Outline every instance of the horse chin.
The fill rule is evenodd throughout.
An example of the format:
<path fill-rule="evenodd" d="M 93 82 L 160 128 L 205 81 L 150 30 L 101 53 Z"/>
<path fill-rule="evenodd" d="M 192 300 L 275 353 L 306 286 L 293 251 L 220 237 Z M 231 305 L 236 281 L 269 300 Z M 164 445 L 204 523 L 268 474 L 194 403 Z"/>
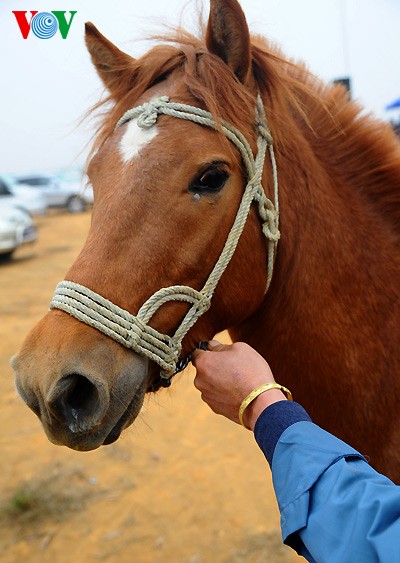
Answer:
<path fill-rule="evenodd" d="M 146 386 L 145 380 L 139 389 L 134 390 L 134 396 L 122 414 L 108 411 L 104 420 L 100 423 L 98 427 L 87 432 L 83 431 L 76 431 L 72 428 L 60 423 L 52 417 L 50 424 L 42 416 L 41 418 L 43 427 L 48 438 L 53 444 L 66 446 L 77 451 L 89 451 L 94 450 L 100 447 L 112 444 L 118 440 L 122 432 L 132 424 L 137 417 L 142 406 L 145 394 Z"/>
<path fill-rule="evenodd" d="M 129 427 L 134 421 L 137 417 L 139 413 L 142 406 L 145 392 L 139 394 L 141 395 L 136 394 L 132 400 L 128 407 L 124 413 L 106 437 L 102 445 L 110 445 L 118 440 L 123 430 Z"/>

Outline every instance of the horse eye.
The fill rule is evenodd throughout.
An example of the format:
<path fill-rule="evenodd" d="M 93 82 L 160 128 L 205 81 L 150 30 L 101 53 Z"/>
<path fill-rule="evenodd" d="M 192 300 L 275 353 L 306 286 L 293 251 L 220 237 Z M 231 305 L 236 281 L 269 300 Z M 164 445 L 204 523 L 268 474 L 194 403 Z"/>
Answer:
<path fill-rule="evenodd" d="M 220 167 L 212 167 L 202 172 L 195 180 L 194 180 L 190 186 L 189 190 L 193 192 L 216 192 L 222 189 L 226 182 L 229 176 L 228 172 Z"/>

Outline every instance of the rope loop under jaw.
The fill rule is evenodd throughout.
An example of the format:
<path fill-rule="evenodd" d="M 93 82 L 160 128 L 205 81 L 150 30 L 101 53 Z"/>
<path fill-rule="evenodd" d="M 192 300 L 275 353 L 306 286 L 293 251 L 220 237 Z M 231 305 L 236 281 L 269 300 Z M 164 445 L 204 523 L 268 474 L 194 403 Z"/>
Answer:
<path fill-rule="evenodd" d="M 267 291 L 271 282 L 277 246 L 280 237 L 279 224 L 278 179 L 272 137 L 266 119 L 263 103 L 258 95 L 256 107 L 257 155 L 254 157 L 250 144 L 240 131 L 230 124 L 222 120 L 217 123 L 208 111 L 189 105 L 171 102 L 166 95 L 129 110 L 117 122 L 116 129 L 132 119 L 137 119 L 138 126 L 147 129 L 155 124 L 159 115 L 163 114 L 190 121 L 217 130 L 221 130 L 240 152 L 247 171 L 248 181 L 237 214 L 222 251 L 202 290 L 198 291 L 187 286 L 173 286 L 160 289 L 141 306 L 136 316 L 121 308 L 84 286 L 70 281 L 63 281 L 58 284 L 50 304 L 50 309 L 60 309 L 112 338 L 127 348 L 133 349 L 136 353 L 144 355 L 161 367 L 160 375 L 163 386 L 169 386 L 172 376 L 186 366 L 188 362 L 179 359 L 181 352 L 183 339 L 201 315 L 209 309 L 214 291 L 223 273 L 227 267 L 235 251 L 249 214 L 252 203 L 256 202 L 262 224 L 262 230 L 268 242 Z M 173 336 L 160 333 L 148 324 L 155 313 L 162 305 L 172 301 L 181 301 L 189 303 L 189 308 L 181 323 Z M 267 150 L 271 160 L 274 190 L 274 203 L 268 199 L 262 186 L 262 176 Z"/>

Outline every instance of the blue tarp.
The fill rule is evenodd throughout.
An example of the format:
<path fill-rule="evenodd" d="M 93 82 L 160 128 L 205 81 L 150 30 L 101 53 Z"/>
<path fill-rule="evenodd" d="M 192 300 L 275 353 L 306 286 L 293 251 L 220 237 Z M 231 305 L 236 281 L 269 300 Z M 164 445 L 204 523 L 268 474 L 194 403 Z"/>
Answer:
<path fill-rule="evenodd" d="M 398 108 L 400 108 L 400 98 L 397 99 L 392 102 L 393 103 L 388 104 L 385 108 L 387 110 Z"/>

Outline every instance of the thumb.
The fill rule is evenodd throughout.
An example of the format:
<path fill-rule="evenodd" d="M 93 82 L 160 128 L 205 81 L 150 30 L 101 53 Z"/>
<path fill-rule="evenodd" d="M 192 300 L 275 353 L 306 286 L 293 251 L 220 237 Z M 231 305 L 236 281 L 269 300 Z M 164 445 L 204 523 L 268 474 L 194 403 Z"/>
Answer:
<path fill-rule="evenodd" d="M 216 340 L 210 340 L 208 343 L 208 350 L 216 352 L 228 350 L 230 347 L 230 345 L 226 345 L 221 343 Z"/>

